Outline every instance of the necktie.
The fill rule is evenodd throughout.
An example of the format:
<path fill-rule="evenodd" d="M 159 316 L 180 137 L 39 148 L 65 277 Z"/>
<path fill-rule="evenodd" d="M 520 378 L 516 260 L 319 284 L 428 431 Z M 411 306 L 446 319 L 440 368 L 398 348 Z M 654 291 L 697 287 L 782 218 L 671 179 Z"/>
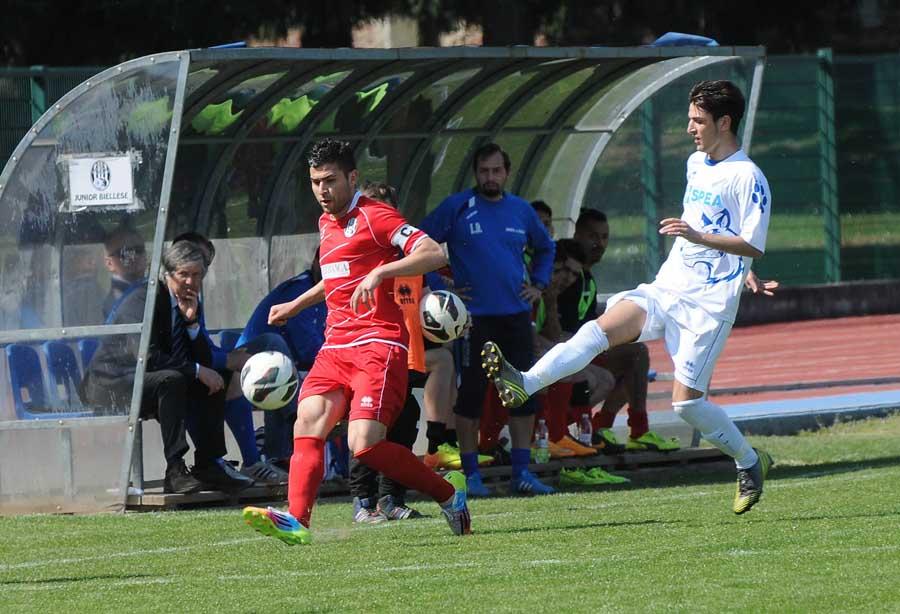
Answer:
<path fill-rule="evenodd" d="M 189 362 L 190 356 L 185 323 L 179 310 L 175 307 L 175 315 L 172 327 L 172 360 L 177 364 Z"/>

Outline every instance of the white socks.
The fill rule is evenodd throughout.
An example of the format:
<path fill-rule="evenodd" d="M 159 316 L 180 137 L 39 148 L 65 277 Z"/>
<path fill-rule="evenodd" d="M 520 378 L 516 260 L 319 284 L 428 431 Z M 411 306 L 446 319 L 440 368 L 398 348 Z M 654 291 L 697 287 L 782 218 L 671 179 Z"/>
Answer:
<path fill-rule="evenodd" d="M 582 370 L 599 354 L 609 349 L 609 342 L 606 335 L 595 320 L 583 325 L 568 341 L 556 345 L 540 358 L 532 368 L 523 373 L 524 388 L 527 394 L 531 395 L 563 378 Z"/>
<path fill-rule="evenodd" d="M 674 410 L 683 419 L 699 431 L 704 438 L 724 453 L 735 459 L 736 464 L 739 469 L 747 469 L 756 463 L 758 458 L 756 453 L 722 408 L 708 401 L 704 398 L 673 403 Z"/>

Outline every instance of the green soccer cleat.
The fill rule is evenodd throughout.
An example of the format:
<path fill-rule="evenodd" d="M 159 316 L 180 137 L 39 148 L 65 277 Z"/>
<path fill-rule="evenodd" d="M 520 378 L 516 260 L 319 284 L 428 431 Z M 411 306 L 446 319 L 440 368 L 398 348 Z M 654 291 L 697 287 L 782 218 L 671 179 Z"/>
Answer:
<path fill-rule="evenodd" d="M 630 451 L 643 451 L 650 450 L 662 452 L 666 452 L 675 451 L 680 449 L 680 440 L 676 437 L 664 438 L 657 433 L 652 431 L 648 431 L 636 439 L 630 437 L 626 445 L 626 449 Z"/>
<path fill-rule="evenodd" d="M 276 510 L 272 507 L 262 508 L 249 506 L 244 508 L 242 515 L 246 524 L 264 535 L 276 538 L 289 545 L 311 544 L 312 539 L 310 530 L 302 525 L 296 518 L 289 513 Z"/>
<path fill-rule="evenodd" d="M 584 468 L 562 469 L 559 475 L 560 486 L 587 487 L 628 483 L 630 479 L 611 474 L 599 467 L 595 467 L 589 470 Z"/>
<path fill-rule="evenodd" d="M 505 360 L 499 347 L 493 341 L 489 341 L 484 344 L 482 351 L 482 365 L 488 376 L 493 382 L 498 392 L 502 405 L 507 408 L 515 408 L 521 406 L 528 400 L 529 396 L 524 389 L 522 374 Z"/>
<path fill-rule="evenodd" d="M 608 428 L 596 430 L 592 436 L 592 446 L 602 454 L 607 455 L 618 455 L 624 453 L 626 449 L 625 444 L 619 442 L 614 432 Z"/>
<path fill-rule="evenodd" d="M 608 472 L 599 467 L 595 467 L 585 471 L 589 476 L 603 484 L 622 484 L 631 483 L 630 479 L 623 476 L 615 475 Z"/>
<path fill-rule="evenodd" d="M 758 460 L 753 466 L 747 469 L 738 469 L 737 488 L 733 505 L 733 512 L 739 515 L 749 511 L 760 498 L 763 491 L 763 484 L 770 468 L 775 462 L 765 450 L 756 449 Z"/>

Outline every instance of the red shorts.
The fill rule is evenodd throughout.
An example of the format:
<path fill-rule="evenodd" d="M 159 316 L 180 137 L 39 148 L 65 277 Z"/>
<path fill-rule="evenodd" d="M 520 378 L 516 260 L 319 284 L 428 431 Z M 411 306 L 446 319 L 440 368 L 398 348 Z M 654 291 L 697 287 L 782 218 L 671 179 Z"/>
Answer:
<path fill-rule="evenodd" d="M 308 375 L 304 380 L 298 400 L 336 390 L 342 390 L 345 398 L 349 403 L 349 420 L 364 419 L 376 420 L 390 427 L 402 409 L 406 400 L 408 375 L 407 352 L 403 347 L 384 343 L 372 342 L 361 345 L 343 348 L 324 348 L 320 350 Z"/>

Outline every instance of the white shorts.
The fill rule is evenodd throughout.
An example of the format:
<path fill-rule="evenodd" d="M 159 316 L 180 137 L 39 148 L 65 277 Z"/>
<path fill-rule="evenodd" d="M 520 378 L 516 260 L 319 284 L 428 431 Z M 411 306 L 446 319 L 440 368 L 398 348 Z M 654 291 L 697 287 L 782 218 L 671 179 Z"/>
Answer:
<path fill-rule="evenodd" d="M 623 299 L 637 304 L 647 315 L 638 341 L 645 341 L 664 338 L 667 351 L 673 360 L 675 378 L 684 385 L 702 392 L 707 392 L 714 367 L 732 328 L 731 323 L 714 319 L 704 310 L 685 301 L 676 295 L 649 284 L 641 284 L 636 289 L 615 294 L 607 302 L 607 310 Z"/>

